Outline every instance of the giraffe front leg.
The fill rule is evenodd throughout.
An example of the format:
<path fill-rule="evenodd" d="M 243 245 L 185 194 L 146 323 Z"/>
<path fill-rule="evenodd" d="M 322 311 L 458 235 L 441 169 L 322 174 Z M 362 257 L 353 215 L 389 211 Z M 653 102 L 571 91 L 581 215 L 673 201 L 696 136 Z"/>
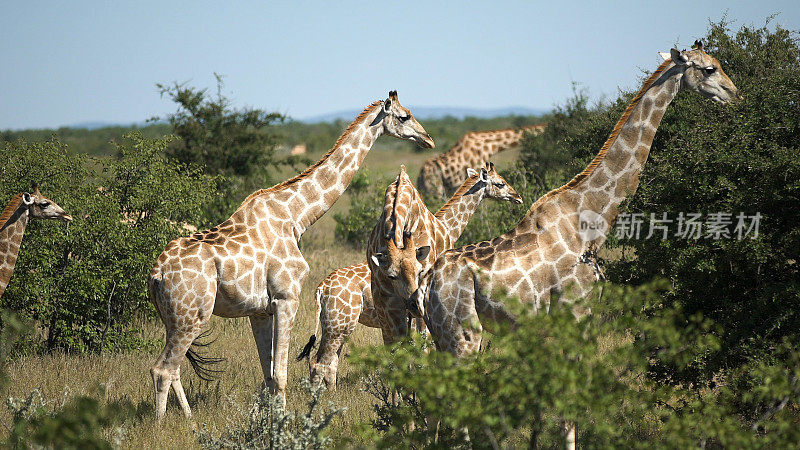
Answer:
<path fill-rule="evenodd" d="M 274 329 L 273 354 L 273 393 L 277 393 L 285 403 L 287 380 L 288 356 L 290 337 L 299 303 L 296 297 L 290 297 L 282 298 L 276 295 L 275 302 L 273 325 Z"/>
<path fill-rule="evenodd" d="M 264 382 L 262 386 L 262 390 L 269 388 L 270 392 L 274 391 L 273 374 L 273 345 L 274 331 L 273 327 L 274 319 L 274 315 L 264 312 L 263 314 L 255 315 L 249 317 L 254 338 L 257 348 L 264 378 Z"/>

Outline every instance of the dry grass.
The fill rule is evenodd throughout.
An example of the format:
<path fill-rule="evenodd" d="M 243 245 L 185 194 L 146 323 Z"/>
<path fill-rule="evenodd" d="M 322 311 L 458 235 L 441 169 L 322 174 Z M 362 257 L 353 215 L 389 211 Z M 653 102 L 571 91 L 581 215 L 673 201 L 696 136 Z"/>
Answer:
<path fill-rule="evenodd" d="M 188 364 L 184 363 L 182 380 L 194 413 L 194 422 L 184 419 L 172 392 L 164 425 L 159 427 L 154 419 L 153 390 L 149 370 L 161 349 L 156 348 L 116 354 L 82 355 L 53 354 L 20 358 L 11 362 L 8 367 L 10 382 L 3 393 L 5 397 L 25 397 L 34 389 L 39 389 L 45 399 L 54 401 L 62 399 L 66 389 L 71 394 L 94 393 L 98 385 L 105 386 L 108 400 L 127 400 L 137 407 L 137 418 L 127 426 L 124 446 L 132 448 L 189 448 L 198 446 L 193 430 L 193 426 L 207 424 L 211 429 L 224 427 L 239 405 L 249 405 L 252 397 L 260 388 L 263 378 L 255 346 L 247 319 L 226 319 L 214 317 L 211 321 L 215 342 L 209 349 L 210 354 L 227 358 L 224 373 L 213 383 L 200 383 Z M 290 358 L 298 354 L 313 331 L 315 307 L 313 292 L 317 284 L 334 269 L 363 261 L 364 254 L 336 242 L 333 231 L 335 224 L 332 213 L 347 211 L 347 195 L 302 238 L 302 249 L 312 270 L 303 287 L 300 307 L 291 339 Z M 368 422 L 372 416 L 372 399 L 360 389 L 360 381 L 344 357 L 340 363 L 338 389 L 324 395 L 338 406 L 349 408 L 343 417 L 336 420 L 330 432 L 335 439 L 349 438 L 356 423 Z M 403 163 L 414 180 L 421 164 L 434 153 L 416 153 L 390 142 L 377 146 L 366 159 L 365 166 L 374 172 L 394 176 Z M 295 362 L 290 361 L 287 402 L 290 407 L 304 408 L 306 399 L 298 384 L 299 379 L 309 374 L 306 362 Z M 358 327 L 346 346 L 344 353 L 352 346 L 378 345 L 381 341 L 378 330 Z M 145 338 L 163 340 L 163 325 L 154 321 L 140 324 Z M 516 160 L 517 149 L 499 155 L 495 160 L 501 167 Z M 0 422 L 8 427 L 11 419 L 8 410 L 1 410 Z"/>

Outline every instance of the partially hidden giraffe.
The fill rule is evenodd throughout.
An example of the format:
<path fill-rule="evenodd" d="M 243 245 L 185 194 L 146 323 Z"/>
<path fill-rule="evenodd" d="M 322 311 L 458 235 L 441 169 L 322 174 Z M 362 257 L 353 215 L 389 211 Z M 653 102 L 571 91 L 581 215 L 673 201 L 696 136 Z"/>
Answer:
<path fill-rule="evenodd" d="M 657 129 L 667 107 L 681 89 L 689 89 L 722 104 L 742 98 L 737 88 L 724 72 L 716 59 L 704 52 L 701 42 L 696 41 L 693 50 L 680 52 L 676 49 L 660 54 L 665 60 L 645 82 L 615 126 L 610 136 L 592 162 L 569 182 L 539 198 L 514 229 L 494 239 L 447 251 L 438 258 L 425 285 L 412 296 L 407 307 L 417 311 L 419 302 L 424 302 L 425 321 L 438 348 L 460 357 L 477 351 L 480 347 L 483 328 L 499 322 L 515 324 L 514 316 L 501 300 L 492 297 L 497 290 L 533 307 L 534 311 L 550 307 L 551 295 L 563 293 L 568 286 L 570 296 L 585 296 L 603 275 L 593 260 L 593 254 L 603 244 L 617 216 L 620 203 L 635 192 Z M 574 423 L 564 422 L 566 448 L 575 450 L 576 431 Z M 577 315 L 587 312 L 572 310 Z"/>
<path fill-rule="evenodd" d="M 317 287 L 315 293 L 317 308 L 315 333 L 321 330 L 319 346 L 315 356 L 310 355 L 316 340 L 316 334 L 312 336 L 297 360 L 309 357 L 309 367 L 312 380 L 321 378 L 331 390 L 335 388 L 340 353 L 346 339 L 354 330 L 358 323 L 374 328 L 380 328 L 380 323 L 372 300 L 370 271 L 367 262 L 338 269 L 327 276 Z M 456 241 L 461 234 L 482 200 L 488 198 L 500 201 L 508 201 L 518 204 L 522 201 L 519 195 L 495 169 L 493 164 L 487 162 L 480 172 L 467 168 L 467 178 L 448 202 L 434 215 L 445 224 L 450 233 L 452 242 Z"/>
<path fill-rule="evenodd" d="M 168 393 L 172 387 L 186 416 L 192 415 L 180 381 L 180 365 L 185 355 L 201 377 L 212 374 L 202 366 L 204 359 L 189 348 L 213 314 L 224 317 L 249 317 L 267 387 L 285 400 L 289 338 L 297 309 L 301 286 L 310 268 L 298 248 L 298 241 L 306 230 L 330 209 L 346 188 L 377 138 L 383 134 L 412 141 L 424 148 L 434 148 L 434 141 L 407 109 L 399 103 L 396 91 L 390 91 L 388 99 L 370 104 L 349 126 L 331 149 L 320 160 L 297 176 L 268 189 L 259 190 L 248 196 L 228 220 L 211 229 L 172 241 L 159 257 L 148 279 L 149 294 L 166 327 L 166 345 L 151 371 L 155 392 L 156 414 L 160 420 L 165 415 Z"/>
<path fill-rule="evenodd" d="M 33 183 L 31 192 L 23 192 L 15 195 L 0 214 L 0 298 L 6 289 L 13 272 L 18 256 L 25 230 L 31 218 L 40 219 L 54 219 L 69 222 L 73 220 L 59 205 L 42 195 L 37 185 Z"/>
<path fill-rule="evenodd" d="M 602 274 L 592 260 L 593 253 L 602 246 L 617 216 L 620 203 L 635 192 L 657 129 L 667 107 L 680 90 L 688 89 L 720 103 L 727 103 L 741 98 L 738 89 L 723 71 L 718 61 L 703 51 L 701 43 L 696 42 L 693 50 L 681 52 L 673 48 L 669 54 L 660 54 L 665 60 L 645 82 L 627 108 L 598 154 L 584 170 L 564 185 L 538 198 L 515 228 L 497 238 L 447 251 L 436 261 L 430 275 L 427 296 L 422 288 L 411 300 L 423 299 L 427 325 L 439 349 L 461 356 L 477 351 L 480 344 L 482 326 L 499 321 L 514 323 L 514 318 L 502 301 L 493 299 L 493 293 L 499 289 L 538 310 L 549 307 L 552 294 L 565 292 L 565 287 L 575 287 L 570 293 L 579 296 L 586 295 Z"/>
<path fill-rule="evenodd" d="M 540 134 L 544 129 L 546 125 L 540 124 L 516 128 L 468 132 L 463 136 L 447 151 L 425 161 L 421 167 L 417 181 L 417 187 L 420 192 L 430 194 L 443 199 L 450 193 L 454 192 L 465 180 L 465 169 L 473 167 L 481 167 L 499 152 L 518 146 L 525 133 Z"/>
<path fill-rule="evenodd" d="M 416 291 L 420 281 L 430 269 L 437 256 L 453 246 L 463 230 L 463 221 L 456 219 L 458 214 L 472 214 L 477 206 L 467 209 L 466 202 L 477 200 L 466 196 L 486 184 L 492 184 L 487 188 L 499 190 L 494 196 L 519 204 L 523 201 L 516 191 L 496 174 L 493 164 L 488 163 L 486 168 L 482 169 L 477 183 L 468 188 L 463 195 L 451 198 L 452 205 L 447 204 L 435 215 L 428 210 L 419 193 L 412 184 L 403 166 L 395 182 L 387 190 L 382 214 L 370 235 L 367 245 L 367 260 L 371 276 L 371 293 L 376 314 L 380 323 L 384 343 L 390 344 L 406 334 L 408 312 L 405 305 L 409 296 Z M 453 216 L 446 214 L 451 206 L 458 209 Z M 415 318 L 422 318 L 418 313 Z"/>

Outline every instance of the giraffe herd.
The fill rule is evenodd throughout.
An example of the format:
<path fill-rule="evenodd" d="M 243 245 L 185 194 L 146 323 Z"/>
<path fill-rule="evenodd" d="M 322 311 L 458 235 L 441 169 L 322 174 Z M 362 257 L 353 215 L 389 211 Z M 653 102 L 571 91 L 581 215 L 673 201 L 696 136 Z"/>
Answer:
<path fill-rule="evenodd" d="M 439 197 L 455 192 L 437 213 L 430 212 L 403 167 L 386 191 L 382 213 L 367 239 L 366 262 L 333 271 L 316 289 L 317 328 L 321 328 L 318 353 L 310 355 L 317 337 L 313 335 L 301 356 L 308 357 L 312 377 L 335 388 L 339 351 L 358 323 L 381 329 L 384 343 L 392 343 L 408 333 L 412 317 L 418 330 L 428 329 L 438 349 L 461 357 L 479 350 L 483 328 L 494 322 L 515 323 L 514 315 L 495 293 L 501 290 L 538 310 L 549 310 L 551 299 L 571 288 L 578 295 L 586 295 L 601 276 L 591 256 L 603 245 L 622 201 L 636 191 L 657 129 L 665 111 L 680 90 L 688 89 L 722 104 L 742 99 L 738 90 L 715 59 L 697 41 L 691 50 L 662 52 L 663 61 L 642 86 L 591 163 L 567 183 L 537 199 L 514 228 L 492 240 L 452 248 L 483 198 L 522 204 L 519 194 L 498 174 L 488 159 L 499 151 L 517 144 L 525 133 L 541 133 L 543 126 L 468 133 L 449 151 L 426 162 L 420 170 L 417 187 Z M 148 276 L 148 292 L 166 328 L 165 347 L 151 370 L 158 420 L 165 416 L 169 389 L 173 389 L 186 417 L 192 414 L 180 381 L 180 366 L 185 356 L 202 375 L 202 359 L 190 349 L 212 316 L 249 318 L 267 386 L 285 400 L 289 339 L 309 266 L 298 246 L 299 238 L 340 198 L 376 140 L 384 134 L 411 141 L 424 148 L 434 148 L 434 141 L 409 110 L 400 104 L 395 90 L 386 99 L 369 104 L 347 128 L 328 153 L 302 173 L 271 188 L 256 191 L 221 225 L 170 242 Z M 69 215 L 35 189 L 15 196 L 0 217 L 0 296 L 8 285 L 28 218 L 72 219 Z M 605 225 L 605 233 L 582 234 L 580 223 L 588 217 Z"/>

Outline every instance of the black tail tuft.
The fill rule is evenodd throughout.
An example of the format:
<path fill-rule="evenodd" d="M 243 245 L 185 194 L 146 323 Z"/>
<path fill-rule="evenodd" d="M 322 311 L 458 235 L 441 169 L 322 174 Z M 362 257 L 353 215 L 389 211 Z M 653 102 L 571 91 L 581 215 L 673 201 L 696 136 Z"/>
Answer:
<path fill-rule="evenodd" d="M 300 361 L 306 358 L 309 358 L 312 350 L 314 346 L 316 339 L 316 335 L 311 335 L 308 342 L 295 360 Z"/>
<path fill-rule="evenodd" d="M 215 342 L 215 339 L 205 342 L 199 341 L 209 336 L 211 330 L 206 330 L 199 335 L 192 343 L 186 354 L 188 360 L 199 378 L 205 381 L 211 381 L 215 379 L 217 375 L 224 372 L 224 369 L 214 369 L 209 366 L 223 362 L 227 359 L 206 356 L 195 350 L 192 347 L 202 348 L 207 347 Z"/>

